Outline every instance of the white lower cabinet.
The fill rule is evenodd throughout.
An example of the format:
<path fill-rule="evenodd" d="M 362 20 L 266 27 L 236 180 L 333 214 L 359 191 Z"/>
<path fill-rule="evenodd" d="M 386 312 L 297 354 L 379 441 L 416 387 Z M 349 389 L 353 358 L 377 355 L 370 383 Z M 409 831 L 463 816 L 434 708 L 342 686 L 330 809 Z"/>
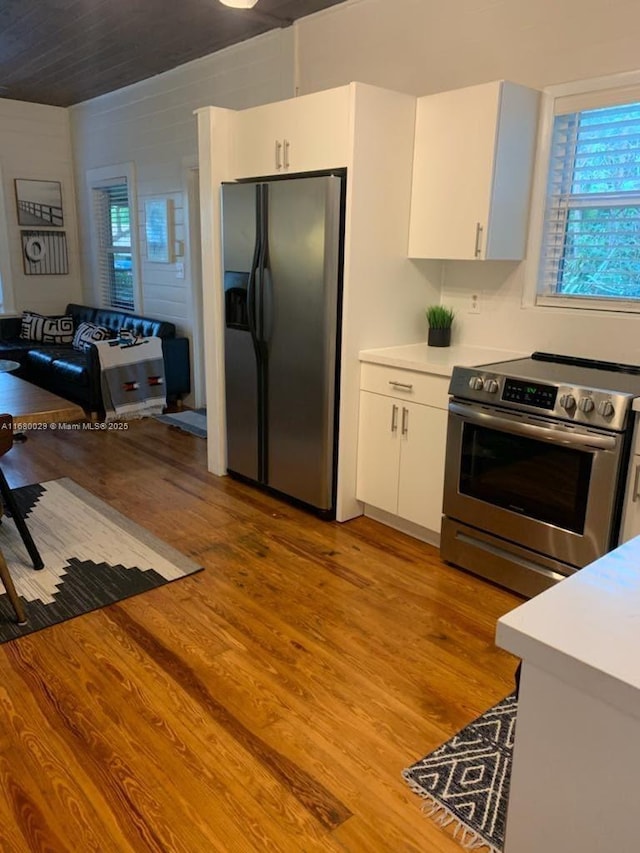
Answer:
<path fill-rule="evenodd" d="M 627 542 L 635 536 L 640 536 L 640 427 L 638 423 L 638 414 L 635 415 L 636 421 L 634 426 L 633 445 L 627 478 L 627 485 L 624 496 L 624 504 L 622 512 L 622 526 L 620 532 L 620 542 Z"/>
<path fill-rule="evenodd" d="M 442 410 L 423 405 L 407 403 L 406 428 L 408 433 L 401 437 L 400 477 L 397 515 L 434 531 L 440 532 L 442 511 L 446 433 L 447 427 L 447 412 Z"/>
<path fill-rule="evenodd" d="M 625 489 L 619 545 L 640 535 L 640 413 L 633 413 L 635 419 L 631 451 Z"/>
<path fill-rule="evenodd" d="M 440 531 L 441 523 L 447 419 L 447 409 L 407 400 L 407 396 L 413 392 L 414 383 L 398 370 L 393 375 L 390 368 L 367 367 L 368 376 L 377 380 L 385 378 L 383 371 L 387 371 L 409 390 L 396 397 L 361 389 L 358 451 L 357 498 L 365 503 L 436 532 Z M 441 386 L 447 379 L 437 377 L 437 394 L 442 397 Z M 384 385 L 382 381 L 372 381 L 373 386 Z M 390 379 L 385 383 L 392 386 L 394 382 Z"/>
<path fill-rule="evenodd" d="M 631 459 L 624 505 L 620 543 L 625 542 L 639 535 L 640 535 L 640 455 L 634 454 Z"/>

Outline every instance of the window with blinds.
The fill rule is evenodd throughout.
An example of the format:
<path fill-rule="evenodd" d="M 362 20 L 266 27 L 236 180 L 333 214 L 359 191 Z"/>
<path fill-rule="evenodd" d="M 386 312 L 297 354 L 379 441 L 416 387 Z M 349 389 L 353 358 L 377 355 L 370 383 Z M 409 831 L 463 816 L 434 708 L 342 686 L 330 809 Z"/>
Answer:
<path fill-rule="evenodd" d="M 128 188 L 126 179 L 122 178 L 118 182 L 92 188 L 94 213 L 94 220 L 97 231 L 99 294 L 100 306 L 124 310 L 135 310 L 135 294 L 132 257 L 132 232 Z"/>
<path fill-rule="evenodd" d="M 555 115 L 550 156 L 539 281 L 539 295 L 583 302 L 607 302 L 610 307 L 625 307 L 620 303 L 640 301 L 640 101 L 563 113 Z"/>

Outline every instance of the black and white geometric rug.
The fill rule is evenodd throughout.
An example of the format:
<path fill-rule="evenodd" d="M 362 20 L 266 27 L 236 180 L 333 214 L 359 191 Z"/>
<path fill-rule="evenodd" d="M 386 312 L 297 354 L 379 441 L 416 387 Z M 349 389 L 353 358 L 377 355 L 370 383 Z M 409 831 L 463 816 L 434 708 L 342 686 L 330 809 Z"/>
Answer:
<path fill-rule="evenodd" d="M 207 423 L 206 408 L 191 410 L 184 410 L 179 412 L 154 416 L 156 420 L 202 438 L 207 438 Z"/>
<path fill-rule="evenodd" d="M 501 853 L 503 847 L 517 708 L 517 696 L 513 693 L 487 711 L 430 754 L 403 771 L 402 775 L 413 790 L 427 801 L 424 808 L 427 815 L 444 827 L 454 823 L 454 837 L 467 849 L 487 848 L 492 853 Z"/>
<path fill-rule="evenodd" d="M 28 527 L 44 561 L 45 569 L 34 570 L 12 518 L 4 517 L 0 526 L 0 547 L 6 559 L 18 593 L 23 599 L 28 622 L 23 626 L 18 625 L 4 589 L 0 584 L 0 643 L 30 633 L 199 571 L 201 567 L 67 478 L 14 489 L 15 497 L 26 518 Z"/>

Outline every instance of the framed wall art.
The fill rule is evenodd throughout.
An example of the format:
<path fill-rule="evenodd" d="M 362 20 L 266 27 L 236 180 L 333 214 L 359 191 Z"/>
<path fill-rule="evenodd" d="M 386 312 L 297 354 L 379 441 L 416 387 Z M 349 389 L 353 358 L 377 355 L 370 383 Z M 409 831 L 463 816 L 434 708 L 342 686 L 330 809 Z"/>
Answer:
<path fill-rule="evenodd" d="M 147 259 L 152 262 L 161 263 L 172 263 L 172 233 L 173 225 L 171 215 L 171 201 L 166 198 L 151 198 L 145 200 L 145 227 Z"/>
<path fill-rule="evenodd" d="M 20 232 L 22 244 L 23 266 L 25 275 L 62 275 L 69 273 L 66 232 L 24 230 Z"/>
<path fill-rule="evenodd" d="M 15 188 L 18 224 L 22 226 L 35 227 L 61 227 L 64 223 L 62 202 L 61 183 L 56 181 L 49 181 L 25 179 L 15 179 Z"/>

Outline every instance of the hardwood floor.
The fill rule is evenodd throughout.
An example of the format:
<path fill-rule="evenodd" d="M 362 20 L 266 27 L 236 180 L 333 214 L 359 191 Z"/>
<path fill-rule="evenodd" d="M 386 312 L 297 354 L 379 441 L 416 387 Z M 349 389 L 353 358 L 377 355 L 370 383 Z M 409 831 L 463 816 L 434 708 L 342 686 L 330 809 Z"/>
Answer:
<path fill-rule="evenodd" d="M 342 525 L 322 521 L 227 478 L 217 478 L 206 471 L 206 442 L 148 419 L 124 431 L 50 431 L 34 433 L 3 458 L 3 468 L 12 487 L 66 475 L 204 566 L 203 572 L 0 647 L 0 849 L 4 851 L 94 851 L 120 853 L 128 851 L 340 851 L 453 853 L 461 848 L 421 813 L 421 801 L 400 778 L 402 769 L 441 743 L 513 688 L 514 659 L 494 646 L 495 620 L 522 600 L 439 561 L 437 550 L 363 517 Z"/>

